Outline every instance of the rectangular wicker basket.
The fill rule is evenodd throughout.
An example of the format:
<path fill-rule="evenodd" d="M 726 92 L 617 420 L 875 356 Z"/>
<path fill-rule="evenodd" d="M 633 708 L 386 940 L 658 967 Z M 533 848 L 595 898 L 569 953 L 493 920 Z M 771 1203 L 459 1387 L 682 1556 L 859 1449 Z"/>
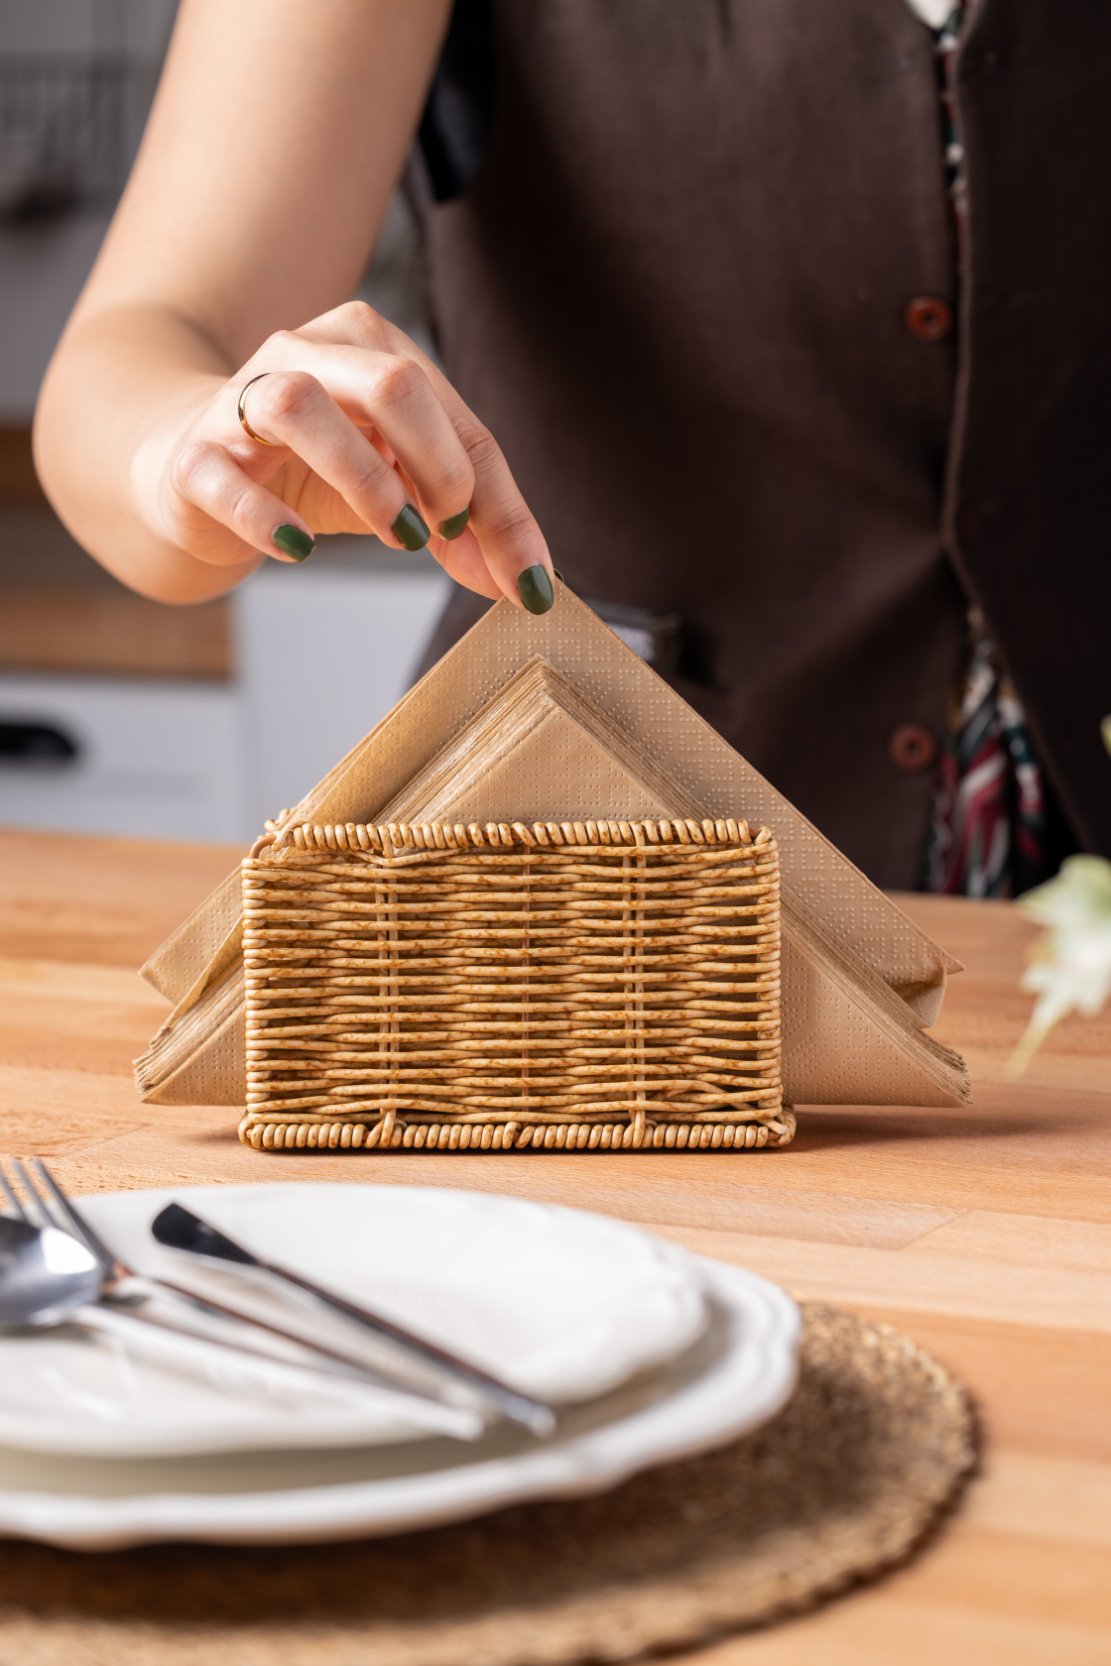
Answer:
<path fill-rule="evenodd" d="M 240 1137 L 257 1148 L 595 1149 L 760 1147 L 787 1144 L 795 1121 L 781 1105 L 779 883 L 777 849 L 770 834 L 738 821 L 606 821 L 556 824 L 292 826 L 261 839 L 243 866 L 248 1106 Z"/>

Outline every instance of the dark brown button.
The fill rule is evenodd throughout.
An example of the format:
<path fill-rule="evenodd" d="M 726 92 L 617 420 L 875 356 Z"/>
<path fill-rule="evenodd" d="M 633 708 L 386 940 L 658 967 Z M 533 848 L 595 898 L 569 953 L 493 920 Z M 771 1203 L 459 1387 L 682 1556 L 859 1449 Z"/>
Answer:
<path fill-rule="evenodd" d="M 953 313 L 949 304 L 939 297 L 921 296 L 908 301 L 903 313 L 903 321 L 907 331 L 918 340 L 929 343 L 940 342 L 949 336 L 953 328 Z"/>
<path fill-rule="evenodd" d="M 889 756 L 896 767 L 906 773 L 919 773 L 927 769 L 935 762 L 938 751 L 937 741 L 931 732 L 921 725 L 907 724 L 899 727 L 891 735 L 888 745 Z"/>

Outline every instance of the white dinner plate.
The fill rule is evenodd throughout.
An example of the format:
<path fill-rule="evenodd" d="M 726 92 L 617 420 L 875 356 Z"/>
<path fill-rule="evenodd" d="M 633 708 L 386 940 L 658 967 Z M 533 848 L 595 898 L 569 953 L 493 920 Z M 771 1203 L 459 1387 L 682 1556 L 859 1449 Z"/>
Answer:
<path fill-rule="evenodd" d="M 80 1200 L 109 1245 L 140 1270 L 166 1272 L 378 1361 L 373 1340 L 265 1275 L 211 1265 L 162 1247 L 150 1236 L 150 1223 L 167 1202 L 176 1197 L 253 1249 L 383 1311 L 543 1399 L 566 1405 L 596 1396 L 690 1347 L 707 1325 L 706 1299 L 689 1260 L 647 1232 L 603 1216 L 498 1194 L 362 1184 L 276 1184 L 127 1192 Z M 43 1452 L 120 1458 L 264 1449 L 363 1445 L 426 1438 L 372 1389 L 317 1399 L 290 1387 L 281 1373 L 245 1375 L 230 1356 L 205 1348 L 185 1371 L 136 1342 L 66 1330 L 0 1336 L 0 1445 Z"/>
<path fill-rule="evenodd" d="M 442 1439 L 340 1451 L 290 1451 L 142 1460 L 72 1458 L 0 1449 L 0 1531 L 81 1549 L 106 1549 L 160 1540 L 242 1543 L 304 1542 L 391 1534 L 469 1518 L 524 1500 L 601 1493 L 641 1470 L 724 1444 L 772 1417 L 790 1398 L 796 1379 L 800 1317 L 794 1304 L 779 1288 L 741 1269 L 691 1258 L 709 1296 L 709 1325 L 692 1348 L 655 1373 L 639 1376 L 597 1400 L 565 1412 L 557 1437 L 541 1443 L 502 1425 L 474 1446 Z"/>

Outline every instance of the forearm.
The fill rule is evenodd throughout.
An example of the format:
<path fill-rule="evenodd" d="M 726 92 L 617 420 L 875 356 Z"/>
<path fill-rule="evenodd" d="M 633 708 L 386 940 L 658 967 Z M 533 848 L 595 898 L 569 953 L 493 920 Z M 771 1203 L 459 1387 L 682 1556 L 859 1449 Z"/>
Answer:
<path fill-rule="evenodd" d="M 233 565 L 215 565 L 197 559 L 151 531 L 158 522 L 158 505 L 141 501 L 162 477 L 159 467 L 143 467 L 152 450 L 167 446 L 171 430 L 182 430 L 224 382 L 232 367 L 198 327 L 168 307 L 127 302 L 114 309 L 77 318 L 66 333 L 48 371 L 39 400 L 34 435 L 36 462 L 42 483 L 57 513 L 80 543 L 123 583 L 155 599 L 176 604 L 202 601 L 230 590 L 257 566 L 261 556 Z"/>
<path fill-rule="evenodd" d="M 303 477 L 272 453 L 246 452 L 228 388 L 276 332 L 298 328 L 354 293 L 415 130 L 448 16 L 447 0 L 235 0 L 181 0 L 166 65 L 134 170 L 92 274 L 48 373 L 36 418 L 36 457 L 47 493 L 76 538 L 127 584 L 158 599 L 190 602 L 228 590 L 257 565 L 256 549 L 276 556 L 270 532 L 295 514 Z M 250 484 L 272 487 L 273 525 L 243 529 L 235 513 L 219 528 L 177 487 L 198 444 L 224 448 L 208 473 L 247 470 L 225 505 Z M 253 368 L 285 368 L 279 356 Z"/>

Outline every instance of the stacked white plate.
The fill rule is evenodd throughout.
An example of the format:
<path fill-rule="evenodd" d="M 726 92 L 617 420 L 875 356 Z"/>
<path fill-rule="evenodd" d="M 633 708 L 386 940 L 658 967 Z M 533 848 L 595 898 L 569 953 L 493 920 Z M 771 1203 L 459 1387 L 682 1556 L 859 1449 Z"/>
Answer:
<path fill-rule="evenodd" d="M 176 1197 L 246 1244 L 400 1320 L 560 1408 L 559 1433 L 541 1442 L 506 1424 L 495 1424 L 477 1441 L 452 1440 L 408 1426 L 374 1389 L 314 1394 L 293 1389 L 279 1370 L 270 1381 L 205 1348 L 187 1371 L 173 1367 L 131 1339 L 82 1336 L 73 1330 L 0 1337 L 0 1531 L 91 1550 L 163 1539 L 256 1543 L 380 1535 L 458 1520 L 522 1500 L 602 1492 L 638 1471 L 728 1442 L 776 1414 L 794 1390 L 800 1324 L 796 1307 L 780 1289 L 744 1270 L 693 1257 L 649 1234 L 606 1217 L 489 1193 L 358 1184 L 279 1184 L 116 1194 L 86 1200 L 89 1216 L 111 1246 L 143 1269 L 188 1279 L 352 1348 L 363 1345 L 349 1324 L 322 1315 L 260 1274 L 205 1266 L 157 1246 L 148 1229 L 159 1209 Z"/>

